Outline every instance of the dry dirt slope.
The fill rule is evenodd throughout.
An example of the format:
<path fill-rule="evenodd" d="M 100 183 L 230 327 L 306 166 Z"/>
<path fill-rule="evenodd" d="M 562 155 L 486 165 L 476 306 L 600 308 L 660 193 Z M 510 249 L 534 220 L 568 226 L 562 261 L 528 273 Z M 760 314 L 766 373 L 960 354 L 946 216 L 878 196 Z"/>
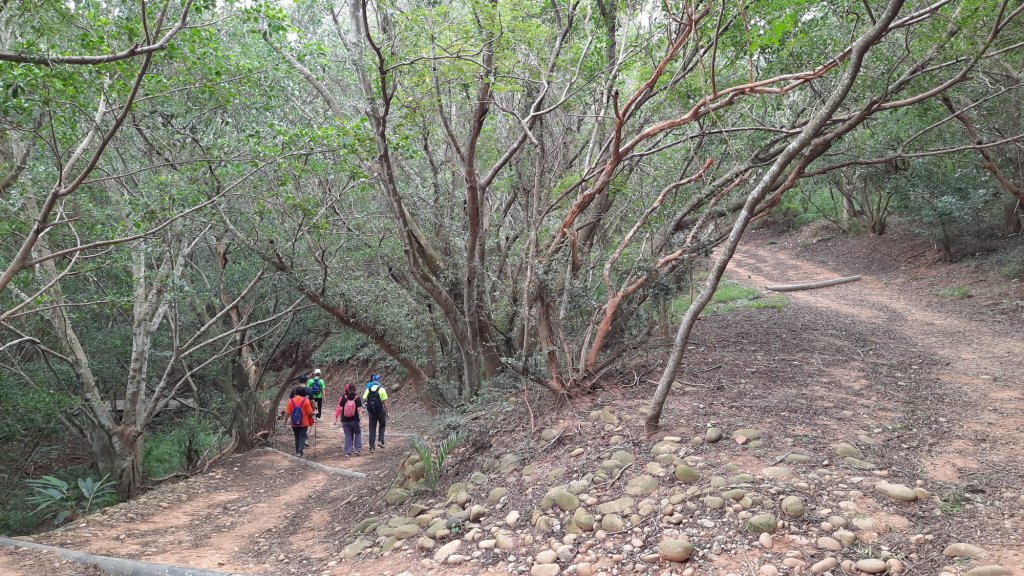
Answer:
<path fill-rule="evenodd" d="M 386 552 L 388 525 L 409 523 L 407 506 L 385 506 L 377 496 L 392 484 L 400 455 L 394 450 L 350 462 L 339 458 L 337 431 L 322 430 L 320 459 L 331 465 L 359 468 L 370 475 L 365 481 L 341 478 L 304 468 L 277 454 L 259 451 L 229 460 L 208 475 L 162 489 L 79 524 L 39 537 L 44 542 L 100 553 L 251 574 L 430 574 L 531 573 L 550 548 L 562 573 L 712 574 L 795 573 L 832 558 L 851 561 L 890 554 L 902 560 L 906 574 L 962 574 L 983 564 L 1024 567 L 1024 460 L 1019 445 L 1024 433 L 1024 402 L 1018 372 L 1024 349 L 1016 320 L 979 316 L 968 303 L 941 301 L 930 284 L 922 286 L 905 269 L 871 270 L 861 282 L 825 290 L 792 294 L 784 309 L 746 310 L 708 317 L 699 323 L 688 362 L 666 411 L 664 434 L 682 439 L 674 453 L 657 457 L 650 450 L 663 437 L 643 438 L 639 414 L 652 386 L 641 378 L 632 388 L 612 387 L 567 409 L 539 417 L 541 426 L 561 435 L 553 442 L 526 434 L 502 437 L 473 465 L 487 474 L 459 488 L 489 511 L 482 521 L 425 544 L 423 531 Z M 835 260 L 825 247 L 757 241 L 744 245 L 729 272 L 734 279 L 757 286 L 865 272 L 856 261 Z M 576 490 L 581 509 L 598 517 L 616 501 L 624 508 L 609 530 L 569 534 L 572 516 L 555 508 L 537 514 L 547 490 L 561 484 Z M 0 574 L 74 574 L 49 559 L 3 552 Z M 785 521 L 768 548 L 742 525 L 747 517 L 767 509 Z M 927 499 L 907 504 L 883 497 L 873 489 L 880 479 L 928 489 Z M 352 560 L 344 556 L 354 522 L 373 515 L 385 525 L 363 539 L 367 547 Z M 683 539 L 697 547 L 689 562 L 671 565 L 654 557 L 663 541 Z M 977 544 L 990 552 L 984 561 L 944 557 L 943 548 L 956 541 Z M 798 519 L 780 515 L 777 503 L 786 495 L 802 498 L 808 512 Z M 848 442 L 873 469 L 859 471 L 835 452 L 837 443 Z M 733 443 L 730 432 L 750 426 L 764 433 L 759 447 Z M 443 497 L 419 499 L 441 521 L 456 513 Z M 837 550 L 827 550 L 841 523 L 858 538 Z M 682 484 L 674 476 L 675 464 L 691 465 L 701 479 Z M 752 497 L 719 508 L 716 499 L 731 488 Z M 621 464 L 613 480 L 593 476 L 614 455 Z M 460 540 L 448 563 L 434 561 L 439 547 Z M 724 441 L 699 441 L 710 426 L 726 430 Z M 509 552 L 495 549 L 498 534 L 514 547 Z M 513 455 L 520 465 L 502 468 L 499 462 Z M 778 478 L 780 462 L 791 476 Z"/>

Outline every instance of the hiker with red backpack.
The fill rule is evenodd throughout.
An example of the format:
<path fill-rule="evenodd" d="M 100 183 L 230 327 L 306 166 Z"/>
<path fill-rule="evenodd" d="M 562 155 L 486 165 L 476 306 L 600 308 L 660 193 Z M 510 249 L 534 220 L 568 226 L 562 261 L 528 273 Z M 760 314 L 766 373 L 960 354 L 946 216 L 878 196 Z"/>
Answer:
<path fill-rule="evenodd" d="M 308 436 L 309 427 L 315 425 L 314 411 L 308 396 L 308 390 L 303 386 L 297 386 L 292 392 L 285 411 L 286 416 L 295 436 L 295 451 L 297 456 L 304 457 L 304 450 Z"/>
<path fill-rule="evenodd" d="M 355 388 L 352 384 L 348 384 L 340 398 L 335 414 L 335 427 L 341 421 L 345 437 L 344 458 L 350 458 L 354 445 L 355 456 L 360 456 L 362 447 L 361 438 L 361 430 L 359 410 L 363 405 L 363 399 L 356 394 Z"/>

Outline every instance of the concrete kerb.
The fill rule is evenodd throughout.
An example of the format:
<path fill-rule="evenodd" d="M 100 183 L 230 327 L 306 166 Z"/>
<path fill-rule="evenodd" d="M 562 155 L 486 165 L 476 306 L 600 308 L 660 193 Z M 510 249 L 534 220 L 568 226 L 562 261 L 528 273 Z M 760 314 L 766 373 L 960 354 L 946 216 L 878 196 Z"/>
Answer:
<path fill-rule="evenodd" d="M 14 548 L 26 548 L 54 553 L 62 557 L 80 564 L 95 566 L 108 576 L 242 576 L 241 574 L 195 568 L 191 568 L 153 563 L 139 560 L 133 560 L 99 555 L 71 550 L 12 538 L 0 537 L 0 546 Z"/>
<path fill-rule="evenodd" d="M 366 478 L 365 473 L 329 466 L 293 455 L 275 448 L 261 448 L 260 450 L 273 452 L 282 455 L 326 473 L 357 478 Z"/>

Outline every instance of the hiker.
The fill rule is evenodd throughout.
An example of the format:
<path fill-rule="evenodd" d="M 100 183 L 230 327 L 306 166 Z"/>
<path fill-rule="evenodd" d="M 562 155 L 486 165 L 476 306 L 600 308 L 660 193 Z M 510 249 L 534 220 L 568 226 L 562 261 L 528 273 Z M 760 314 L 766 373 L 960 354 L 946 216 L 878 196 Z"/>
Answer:
<path fill-rule="evenodd" d="M 381 384 L 381 376 L 378 372 L 374 374 L 373 373 L 370 380 L 364 385 L 367 390 L 375 384 Z"/>
<path fill-rule="evenodd" d="M 318 368 L 313 371 L 313 375 L 306 383 L 306 388 L 312 401 L 316 406 L 315 416 L 318 421 L 321 418 L 323 401 L 325 389 L 325 383 L 321 376 L 321 370 Z"/>
<path fill-rule="evenodd" d="M 359 410 L 363 405 L 363 399 L 356 394 L 355 386 L 350 383 L 346 386 L 336 409 L 334 426 L 337 426 L 340 418 L 345 437 L 344 458 L 350 458 L 354 447 L 355 455 L 360 457 L 362 448 Z"/>
<path fill-rule="evenodd" d="M 307 439 L 309 427 L 315 425 L 314 412 L 309 398 L 307 389 L 303 386 L 297 386 L 292 392 L 285 411 L 286 417 L 293 430 L 295 438 L 295 451 L 297 456 L 303 457 Z"/>
<path fill-rule="evenodd" d="M 380 374 L 373 374 L 362 395 L 368 416 L 369 424 L 369 452 L 375 452 L 375 441 L 380 448 L 384 449 L 384 437 L 388 407 L 388 395 L 381 382 Z M 378 437 L 378 424 L 379 426 L 379 440 Z"/>

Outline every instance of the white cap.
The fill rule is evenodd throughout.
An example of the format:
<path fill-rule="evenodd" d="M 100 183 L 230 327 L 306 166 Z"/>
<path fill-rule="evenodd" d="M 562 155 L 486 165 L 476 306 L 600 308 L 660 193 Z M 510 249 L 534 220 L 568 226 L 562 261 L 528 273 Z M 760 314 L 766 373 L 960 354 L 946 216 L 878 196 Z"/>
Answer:
<path fill-rule="evenodd" d="M 315 369 L 314 371 L 314 375 L 319 375 L 321 374 L 321 370 L 319 369 Z"/>

